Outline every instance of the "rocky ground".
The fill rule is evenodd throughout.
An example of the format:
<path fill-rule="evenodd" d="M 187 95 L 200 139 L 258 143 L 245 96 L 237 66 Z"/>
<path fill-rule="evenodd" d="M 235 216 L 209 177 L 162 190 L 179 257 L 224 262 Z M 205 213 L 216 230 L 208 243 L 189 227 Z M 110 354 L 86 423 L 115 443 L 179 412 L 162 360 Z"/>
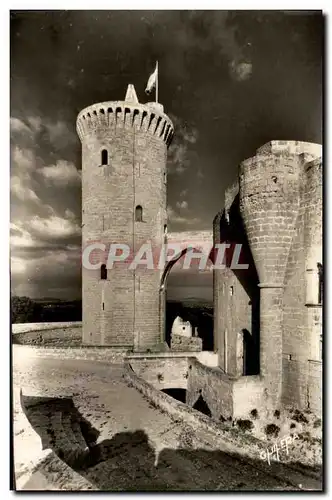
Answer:
<path fill-rule="evenodd" d="M 167 491 L 268 490 L 321 489 L 321 481 L 316 469 L 308 468 L 301 473 L 293 471 L 282 463 L 269 465 L 257 456 L 245 457 L 226 445 L 216 448 L 203 432 L 173 418 L 154 407 L 139 393 L 124 382 L 121 357 L 110 359 L 107 353 L 90 351 L 92 359 L 85 353 L 85 359 L 73 359 L 73 351 L 79 352 L 84 350 L 43 348 L 15 345 L 13 349 L 14 439 L 14 455 L 17 489 L 32 490 L 50 490 Z"/>
<path fill-rule="evenodd" d="M 322 464 L 322 420 L 309 410 L 300 411 L 291 407 L 282 411 L 265 412 L 260 414 L 255 410 L 246 418 L 224 423 L 224 425 L 228 426 L 239 433 L 252 435 L 266 443 L 266 450 L 270 450 L 273 446 L 278 445 L 284 461 L 294 460 L 297 462 L 314 467 Z"/>

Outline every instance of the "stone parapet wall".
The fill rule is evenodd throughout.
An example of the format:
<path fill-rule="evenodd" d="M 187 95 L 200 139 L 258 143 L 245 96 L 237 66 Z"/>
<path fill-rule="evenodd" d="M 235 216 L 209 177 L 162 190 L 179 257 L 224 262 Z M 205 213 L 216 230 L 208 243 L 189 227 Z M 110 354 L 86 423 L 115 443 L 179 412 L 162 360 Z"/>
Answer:
<path fill-rule="evenodd" d="M 171 350 L 178 351 L 182 351 L 186 352 L 191 351 L 202 351 L 202 339 L 199 337 L 187 337 L 180 335 L 172 334 L 171 339 Z"/>
<path fill-rule="evenodd" d="M 183 355 L 175 356 L 170 352 L 168 353 L 153 354 L 145 355 L 144 353 L 131 356 L 130 353 L 126 359 L 136 374 L 156 389 L 161 390 L 169 388 L 178 388 L 187 389 L 188 372 L 188 353 L 180 353 Z"/>
<path fill-rule="evenodd" d="M 69 328 L 82 328 L 82 324 L 81 320 L 76 322 L 60 322 L 38 323 L 19 323 L 21 324 L 16 323 L 11 325 L 11 329 L 13 334 L 19 333 L 23 333 L 37 331 L 49 330 Z"/>

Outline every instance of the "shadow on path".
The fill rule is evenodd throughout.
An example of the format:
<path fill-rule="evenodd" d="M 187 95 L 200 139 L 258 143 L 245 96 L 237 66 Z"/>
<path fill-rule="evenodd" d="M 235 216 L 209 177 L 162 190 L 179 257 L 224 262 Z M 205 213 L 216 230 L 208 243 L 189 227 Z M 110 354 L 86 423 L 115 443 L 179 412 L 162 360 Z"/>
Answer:
<path fill-rule="evenodd" d="M 145 432 L 141 430 L 119 433 L 96 444 L 100 432 L 92 426 L 75 407 L 72 398 L 43 398 L 29 397 L 21 395 L 21 405 L 31 425 L 40 437 L 43 449 L 50 448 L 53 452 L 38 467 L 38 474 L 49 475 L 51 461 L 55 459 L 55 455 L 93 485 L 94 489 L 108 491 L 195 491 L 238 490 L 296 490 L 301 483 L 303 489 L 321 490 L 320 468 L 305 467 L 298 464 L 286 464 L 275 462 L 270 466 L 261 460 L 221 451 L 209 451 L 188 446 L 188 449 L 163 449 L 157 456 Z M 291 469 L 290 465 L 297 466 L 296 470 Z"/>

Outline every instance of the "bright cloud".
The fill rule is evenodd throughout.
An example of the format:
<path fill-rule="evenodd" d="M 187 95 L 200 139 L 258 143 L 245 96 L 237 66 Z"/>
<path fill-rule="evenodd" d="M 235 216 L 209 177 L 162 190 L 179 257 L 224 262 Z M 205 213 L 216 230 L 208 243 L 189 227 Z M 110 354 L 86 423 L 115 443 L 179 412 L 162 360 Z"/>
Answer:
<path fill-rule="evenodd" d="M 80 174 L 76 167 L 71 163 L 64 160 L 59 160 L 55 165 L 51 165 L 45 166 L 39 169 L 38 172 L 41 175 L 46 179 L 49 184 L 55 184 L 61 186 L 71 184 L 80 184 L 81 180 Z"/>
<path fill-rule="evenodd" d="M 200 222 L 200 218 L 192 218 L 188 215 L 185 217 L 181 215 L 174 211 L 174 210 L 171 206 L 167 206 L 167 213 L 169 222 L 171 223 L 187 225 L 188 226 L 195 225 Z"/>
<path fill-rule="evenodd" d="M 12 176 L 10 190 L 11 188 L 11 194 L 16 195 L 17 199 L 23 202 L 32 201 L 37 203 L 38 204 L 42 203 L 41 202 L 39 198 L 30 186 L 26 185 L 25 184 L 19 176 Z"/>
<path fill-rule="evenodd" d="M 176 204 L 177 208 L 182 209 L 187 209 L 188 207 L 188 202 L 184 200 L 180 201 L 179 200 Z"/>
<path fill-rule="evenodd" d="M 56 239 L 59 238 L 67 238 L 65 237 L 80 235 L 81 229 L 78 224 L 72 221 L 53 215 L 47 219 L 37 216 L 33 216 L 27 224 L 30 231 L 35 237 Z"/>

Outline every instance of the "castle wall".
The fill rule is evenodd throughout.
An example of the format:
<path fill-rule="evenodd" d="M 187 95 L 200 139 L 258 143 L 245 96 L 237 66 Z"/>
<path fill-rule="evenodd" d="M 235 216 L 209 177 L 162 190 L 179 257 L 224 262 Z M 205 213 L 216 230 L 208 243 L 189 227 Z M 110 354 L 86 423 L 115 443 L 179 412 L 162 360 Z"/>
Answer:
<path fill-rule="evenodd" d="M 226 419 L 233 415 L 233 398 L 232 381 L 228 375 L 222 373 L 219 368 L 209 367 L 206 366 L 193 358 L 189 360 L 188 375 L 187 396 L 186 403 L 192 408 L 201 395 L 211 412 L 212 417 L 219 420 L 221 416 Z"/>
<path fill-rule="evenodd" d="M 317 263 L 322 264 L 322 194 L 321 145 L 292 141 L 273 141 L 258 149 L 256 156 L 242 163 L 239 170 L 239 193 L 234 185 L 226 193 L 224 210 L 218 214 L 214 221 L 214 243 L 225 242 L 245 242 L 241 237 L 242 232 L 246 234 L 250 251 L 257 271 L 257 282 L 254 274 L 240 275 L 228 268 L 224 270 L 214 270 L 214 323 L 219 355 L 219 366 L 224 371 L 238 379 L 234 381 L 233 402 L 234 415 L 244 413 L 241 405 L 242 383 L 249 388 L 257 405 L 277 408 L 280 402 L 304 408 L 309 407 L 320 413 L 321 400 L 321 350 L 322 306 L 318 302 L 318 276 Z M 241 377 L 241 355 L 245 356 L 245 344 L 238 333 L 244 328 L 250 332 L 259 317 L 259 377 Z M 237 197 L 239 201 L 241 220 L 236 217 Z M 244 227 L 237 234 L 232 227 L 241 227 L 242 222 Z M 256 285 L 261 291 L 257 294 L 255 289 Z M 252 310 L 254 304 L 256 313 Z"/>
<path fill-rule="evenodd" d="M 217 325 L 215 328 L 215 333 L 219 339 L 218 343 L 219 347 L 219 365 L 225 373 L 234 376 L 242 376 L 244 369 L 244 362 L 243 358 L 244 354 L 243 343 L 243 329 L 251 333 L 252 325 L 250 298 L 243 287 L 234 274 L 229 268 L 218 272 L 218 277 L 220 285 L 217 301 Z"/>
<path fill-rule="evenodd" d="M 302 155 L 301 193 L 299 210 L 293 239 L 287 264 L 283 302 L 283 402 L 287 405 L 294 405 L 305 408 L 310 407 L 321 413 L 320 403 L 322 379 L 316 376 L 321 365 L 322 306 L 319 302 L 319 277 L 317 263 L 322 263 L 322 167 L 321 160 L 308 161 L 308 155 Z"/>
<path fill-rule="evenodd" d="M 214 240 L 215 244 L 223 243 L 230 244 L 230 248 L 226 250 L 225 269 L 214 269 L 214 336 L 217 340 L 219 356 L 219 366 L 224 372 L 234 376 L 258 373 L 259 321 L 257 274 L 248 243 L 239 210 L 237 190 L 234 185 L 225 197 L 225 210 L 214 220 Z M 239 245 L 240 254 L 239 265 L 246 265 L 247 269 L 235 269 L 233 258 L 236 249 L 235 245 Z M 230 197 L 235 195 L 235 199 Z"/>
<path fill-rule="evenodd" d="M 308 407 L 315 413 L 320 416 L 322 416 L 323 410 L 323 402 L 322 383 L 323 377 L 322 362 L 318 361 L 310 360 L 309 363 L 308 389 Z"/>
<path fill-rule="evenodd" d="M 221 331 L 222 333 L 224 331 L 223 314 L 223 308 L 221 303 L 222 297 L 223 276 L 221 272 L 220 272 L 213 268 L 213 286 L 214 322 L 214 344 L 215 348 L 218 352 L 218 357 L 224 360 L 224 342 Z M 213 221 L 213 245 L 220 243 L 221 239 L 220 229 L 221 227 L 221 220 L 225 212 L 222 209 L 216 216 Z M 223 367 L 222 362 L 223 361 L 219 361 L 220 366 Z"/>
<path fill-rule="evenodd" d="M 212 417 L 222 421 L 229 418 L 250 418 L 250 412 L 254 409 L 265 408 L 266 402 L 264 391 L 264 381 L 258 376 L 245 376 L 238 378 L 232 377 L 224 373 L 217 367 L 206 366 L 199 361 L 199 359 L 192 358 L 188 360 L 189 367 L 188 374 L 189 372 L 186 403 L 192 407 L 201 395 L 211 412 Z"/>
<path fill-rule="evenodd" d="M 159 353 L 155 354 L 141 355 L 139 357 L 131 356 L 126 357 L 136 374 L 157 389 L 161 390 L 170 388 L 187 389 L 188 373 L 188 354 L 183 353 L 178 353 L 177 355 L 166 353 Z"/>

